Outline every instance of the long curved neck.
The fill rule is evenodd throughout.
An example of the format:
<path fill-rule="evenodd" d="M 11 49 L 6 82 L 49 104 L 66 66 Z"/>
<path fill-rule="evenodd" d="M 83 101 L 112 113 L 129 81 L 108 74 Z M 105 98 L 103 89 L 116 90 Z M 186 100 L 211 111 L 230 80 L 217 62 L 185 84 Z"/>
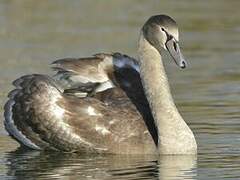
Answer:
<path fill-rule="evenodd" d="M 197 148 L 194 136 L 192 132 L 180 115 L 173 101 L 172 96 L 170 92 L 168 81 L 161 58 L 161 56 L 157 50 L 147 41 L 142 32 L 140 35 L 138 51 L 139 57 L 140 74 L 145 93 L 152 111 L 155 123 L 158 130 L 158 146 L 160 154 L 195 154 Z"/>

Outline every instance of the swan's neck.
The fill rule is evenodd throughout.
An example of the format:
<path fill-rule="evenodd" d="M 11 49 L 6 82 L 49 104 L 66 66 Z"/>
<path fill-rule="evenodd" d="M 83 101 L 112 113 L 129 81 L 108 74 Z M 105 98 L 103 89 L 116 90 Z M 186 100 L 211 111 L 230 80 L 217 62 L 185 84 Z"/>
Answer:
<path fill-rule="evenodd" d="M 139 45 L 138 49 L 139 59 L 140 72 L 143 85 L 145 92 L 151 108 L 155 123 L 157 127 L 158 131 L 158 146 L 160 154 L 195 154 L 197 147 L 196 142 L 194 136 L 192 132 L 183 119 L 179 113 L 173 101 L 172 96 L 170 92 L 168 81 L 161 58 L 161 56 L 157 50 L 149 43 L 141 33 L 139 41 Z"/>

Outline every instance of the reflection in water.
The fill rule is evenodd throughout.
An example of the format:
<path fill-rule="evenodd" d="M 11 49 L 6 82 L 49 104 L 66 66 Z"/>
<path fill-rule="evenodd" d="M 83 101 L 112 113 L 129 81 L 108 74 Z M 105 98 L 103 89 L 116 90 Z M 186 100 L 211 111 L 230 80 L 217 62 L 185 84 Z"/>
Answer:
<path fill-rule="evenodd" d="M 196 171 L 195 170 L 196 166 L 196 162 L 197 158 L 195 155 L 182 155 L 178 156 L 160 156 L 159 161 L 159 179 L 195 179 L 196 175 Z"/>
<path fill-rule="evenodd" d="M 74 179 L 78 178 L 87 179 L 154 179 L 195 179 L 196 175 L 195 169 L 196 163 L 196 156 L 162 156 L 159 158 L 152 155 L 110 155 L 106 156 L 102 155 L 81 156 L 78 154 L 74 154 L 53 152 L 51 153 L 35 151 L 28 151 L 19 148 L 15 151 L 6 154 L 5 159 L 8 167 L 7 174 L 8 177 L 13 177 L 17 179 L 52 179 L 56 178 L 67 179 Z"/>

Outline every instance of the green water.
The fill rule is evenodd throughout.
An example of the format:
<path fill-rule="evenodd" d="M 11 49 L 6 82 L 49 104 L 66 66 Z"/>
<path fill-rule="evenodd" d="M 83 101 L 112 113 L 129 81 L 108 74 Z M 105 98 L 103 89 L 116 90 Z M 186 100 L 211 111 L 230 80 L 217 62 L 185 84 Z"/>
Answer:
<path fill-rule="evenodd" d="M 118 51 L 136 57 L 136 45 L 140 27 L 150 15 L 165 13 L 177 20 L 180 30 L 180 43 L 184 54 L 189 63 L 189 68 L 183 71 L 177 68 L 169 57 L 165 57 L 165 63 L 175 101 L 182 115 L 193 131 L 196 137 L 199 149 L 197 157 L 185 156 L 81 156 L 74 154 L 69 154 L 30 152 L 23 152 L 17 149 L 18 144 L 8 137 L 1 122 L 0 127 L 0 179 L 7 179 L 155 179 L 240 179 L 240 114 L 239 110 L 240 102 L 240 35 L 240 1 L 234 0 L 213 0 L 209 1 L 171 0 L 167 1 L 147 0 L 133 0 L 97 1 L 89 0 L 81 1 L 67 0 L 46 1 L 24 0 L 20 1 L 14 0 L 0 0 L 0 7 L 0 94 L 1 114 L 3 114 L 3 106 L 6 100 L 7 93 L 12 87 L 10 82 L 22 75 L 32 73 L 50 73 L 49 64 L 58 58 L 88 56 L 100 52 L 113 52 Z"/>

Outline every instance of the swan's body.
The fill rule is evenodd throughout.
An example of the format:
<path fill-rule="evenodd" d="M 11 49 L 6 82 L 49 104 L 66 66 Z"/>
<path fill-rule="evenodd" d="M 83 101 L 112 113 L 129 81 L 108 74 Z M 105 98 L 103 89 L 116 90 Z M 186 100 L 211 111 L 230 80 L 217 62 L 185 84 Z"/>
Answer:
<path fill-rule="evenodd" d="M 54 79 L 44 75 L 29 75 L 20 78 L 13 83 L 17 88 L 9 93 L 9 99 L 5 106 L 5 126 L 10 135 L 22 144 L 33 149 L 37 149 L 41 150 L 46 149 L 66 151 L 76 151 L 84 153 L 146 154 L 160 153 L 161 154 L 196 154 L 197 146 L 193 134 L 178 112 L 171 95 L 167 79 L 161 59 L 160 50 L 162 47 L 167 49 L 180 67 L 185 67 L 186 64 L 182 57 L 177 43 L 178 39 L 178 33 L 175 21 L 166 15 L 152 16 L 145 24 L 141 31 L 138 51 L 139 57 L 137 60 L 117 53 L 112 55 L 104 54 L 99 54 L 95 57 L 77 60 L 71 59 L 67 59 L 59 60 L 54 63 L 54 67 L 58 72 Z"/>

